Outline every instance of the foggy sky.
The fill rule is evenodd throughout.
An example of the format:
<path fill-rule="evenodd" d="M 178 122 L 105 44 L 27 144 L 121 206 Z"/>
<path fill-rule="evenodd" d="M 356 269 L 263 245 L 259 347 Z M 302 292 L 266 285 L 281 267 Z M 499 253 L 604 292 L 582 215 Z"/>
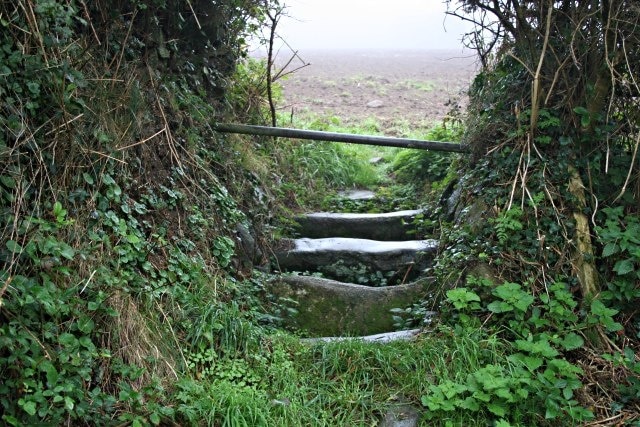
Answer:
<path fill-rule="evenodd" d="M 469 24 L 451 16 L 445 16 L 446 5 L 440 0 L 285 0 L 287 18 L 283 17 L 278 25 L 278 34 L 295 49 L 314 49 L 318 48 L 337 49 L 373 48 L 388 49 L 462 49 L 461 38 L 463 33 L 470 29 Z"/>

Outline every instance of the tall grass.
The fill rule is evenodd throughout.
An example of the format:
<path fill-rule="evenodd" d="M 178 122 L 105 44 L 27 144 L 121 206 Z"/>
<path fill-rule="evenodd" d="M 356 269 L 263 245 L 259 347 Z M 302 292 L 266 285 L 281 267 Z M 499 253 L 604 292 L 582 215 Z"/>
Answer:
<path fill-rule="evenodd" d="M 249 426 L 344 426 L 375 425 L 391 406 L 399 400 L 410 402 L 419 408 L 422 396 L 429 392 L 429 385 L 449 381 L 461 381 L 488 364 L 505 364 L 507 345 L 495 337 L 478 340 L 471 334 L 453 334 L 443 330 L 413 342 L 377 343 L 366 343 L 358 341 L 314 344 L 301 343 L 297 337 L 282 333 L 263 335 L 260 352 L 247 355 L 239 375 L 219 377 L 193 372 L 193 379 L 180 381 L 178 395 L 182 403 L 177 412 L 188 421 L 201 420 L 210 425 Z M 453 411 L 445 418 L 430 419 L 428 425 L 491 425 L 491 417 L 483 412 Z M 220 370 L 238 371 L 238 364 L 231 359 L 216 360 Z M 526 420 L 526 415 L 536 412 L 525 403 L 521 410 L 523 414 L 513 414 L 512 419 Z"/>

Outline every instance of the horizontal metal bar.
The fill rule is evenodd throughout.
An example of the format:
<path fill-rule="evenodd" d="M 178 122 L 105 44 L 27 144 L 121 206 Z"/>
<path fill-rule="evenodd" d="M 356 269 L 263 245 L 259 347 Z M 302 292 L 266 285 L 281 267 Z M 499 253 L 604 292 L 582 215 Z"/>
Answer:
<path fill-rule="evenodd" d="M 451 142 L 443 142 L 391 137 L 362 135 L 286 128 L 249 125 L 218 123 L 215 128 L 218 132 L 268 136 L 325 141 L 339 142 L 370 145 L 385 146 L 451 152 L 468 152 L 467 147 L 457 143 Z"/>

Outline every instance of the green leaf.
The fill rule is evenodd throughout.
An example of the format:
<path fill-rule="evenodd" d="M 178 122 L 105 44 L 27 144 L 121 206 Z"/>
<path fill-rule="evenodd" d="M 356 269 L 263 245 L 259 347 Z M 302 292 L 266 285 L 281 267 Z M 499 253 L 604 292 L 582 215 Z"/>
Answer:
<path fill-rule="evenodd" d="M 18 403 L 21 405 L 23 410 L 28 414 L 32 416 L 36 414 L 37 409 L 36 407 L 36 403 L 32 401 L 26 401 L 26 403 L 23 399 L 19 399 Z"/>
<path fill-rule="evenodd" d="M 585 107 L 579 106 L 573 109 L 574 112 L 579 115 L 587 115 L 589 114 L 588 110 Z"/>
<path fill-rule="evenodd" d="M 501 313 L 506 312 L 513 311 L 513 306 L 503 301 L 495 301 L 487 305 L 488 310 L 489 310 L 494 313 Z"/>
<path fill-rule="evenodd" d="M 40 91 L 40 84 L 34 81 L 31 81 L 27 83 L 27 87 L 30 92 L 34 95 L 39 95 Z"/>
<path fill-rule="evenodd" d="M 159 415 L 155 412 L 153 412 L 149 417 L 150 420 L 152 424 L 157 425 L 159 425 L 161 421 L 161 419 Z"/>
<path fill-rule="evenodd" d="M 1 183 L 5 186 L 10 189 L 15 189 L 16 187 L 16 183 L 13 177 L 6 175 L 0 175 L 0 183 Z"/>
<path fill-rule="evenodd" d="M 84 171 L 83 176 L 82 174 L 84 180 L 87 184 L 92 185 L 94 184 L 94 180 L 92 176 L 89 174 L 85 172 Z"/>
<path fill-rule="evenodd" d="M 612 255 L 618 252 L 619 250 L 619 246 L 614 242 L 609 242 L 604 248 L 602 254 L 603 257 L 607 257 Z"/>
<path fill-rule="evenodd" d="M 83 336 L 79 338 L 79 343 L 88 350 L 92 351 L 95 350 L 95 346 L 92 341 L 88 336 Z"/>
<path fill-rule="evenodd" d="M 69 410 L 67 411 L 72 411 L 74 407 L 74 402 L 69 396 L 65 396 L 64 399 L 65 405 L 65 409 Z"/>
<path fill-rule="evenodd" d="M 560 145 L 562 146 L 566 146 L 572 143 L 572 139 L 573 138 L 565 136 L 560 136 L 559 141 Z"/>
<path fill-rule="evenodd" d="M 82 332 L 87 334 L 91 332 L 94 328 L 95 324 L 93 320 L 91 318 L 87 317 L 81 317 L 77 322 L 78 329 Z"/>
<path fill-rule="evenodd" d="M 69 333 L 64 333 L 60 335 L 58 339 L 60 344 L 61 344 L 66 347 L 74 347 L 76 346 L 78 341 L 75 336 Z"/>
<path fill-rule="evenodd" d="M 619 275 L 624 275 L 634 271 L 634 264 L 632 259 L 624 259 L 626 260 L 621 260 L 617 261 L 613 268 L 614 271 Z"/>
<path fill-rule="evenodd" d="M 487 405 L 487 409 L 494 414 L 500 417 L 503 417 L 507 413 L 506 409 L 503 405 L 496 403 L 490 403 Z"/>
<path fill-rule="evenodd" d="M 126 238 L 129 243 L 134 244 L 139 243 L 141 240 L 137 235 L 133 234 L 127 234 Z"/>
<path fill-rule="evenodd" d="M 616 315 L 619 311 L 617 310 L 606 307 L 600 300 L 594 300 L 591 304 L 591 312 L 595 315 L 601 317 L 603 316 L 608 317 Z"/>
<path fill-rule="evenodd" d="M 509 357 L 510 360 L 514 360 L 519 362 L 523 364 L 528 370 L 532 372 L 542 366 L 544 359 L 540 357 L 530 356 L 521 353 L 517 353 Z"/>
<path fill-rule="evenodd" d="M 462 409 L 466 409 L 474 412 L 479 410 L 480 406 L 477 400 L 470 396 L 469 396 L 459 403 L 459 405 Z"/>
<path fill-rule="evenodd" d="M 13 240 L 8 240 L 5 245 L 10 252 L 15 254 L 17 253 L 21 253 L 23 249 L 21 245 L 15 241 Z"/>
<path fill-rule="evenodd" d="M 105 185 L 108 185 L 115 184 L 115 180 L 108 174 L 106 174 L 102 176 L 102 180 Z"/>
<path fill-rule="evenodd" d="M 567 334 L 561 342 L 561 344 L 565 350 L 574 350 L 580 348 L 584 345 L 584 341 L 582 337 L 575 333 L 571 332 L 571 333 Z"/>
<path fill-rule="evenodd" d="M 50 361 L 46 360 L 40 364 L 40 370 L 46 373 L 48 387 L 51 388 L 57 383 L 59 375 L 54 365 Z"/>
<path fill-rule="evenodd" d="M 8 415 L 3 415 L 1 419 L 10 425 L 15 426 L 23 425 L 18 421 L 18 419 L 12 416 Z"/>
<path fill-rule="evenodd" d="M 75 254 L 75 251 L 71 246 L 64 244 L 60 252 L 60 255 L 65 258 L 70 260 L 74 258 Z"/>
<path fill-rule="evenodd" d="M 456 309 L 461 309 L 467 307 L 469 302 L 479 302 L 480 298 L 477 294 L 465 288 L 458 288 L 447 291 L 447 297 L 454 305 Z"/>

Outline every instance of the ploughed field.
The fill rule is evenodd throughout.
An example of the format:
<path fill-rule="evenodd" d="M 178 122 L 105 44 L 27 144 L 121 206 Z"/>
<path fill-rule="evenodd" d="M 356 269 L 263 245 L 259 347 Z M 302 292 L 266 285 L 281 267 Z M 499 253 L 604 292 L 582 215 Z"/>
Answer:
<path fill-rule="evenodd" d="M 340 50 L 327 51 L 315 50 L 304 50 L 297 53 L 304 61 L 311 64 L 291 74 L 285 79 L 278 81 L 282 85 L 284 98 L 279 105 L 286 113 L 301 116 L 310 114 L 322 117 L 338 117 L 343 125 L 358 124 L 368 119 L 374 119 L 385 130 L 393 130 L 395 124 L 422 125 L 444 120 L 456 105 L 463 109 L 466 99 L 466 92 L 475 74 L 476 61 L 471 51 L 434 50 L 414 51 Z M 289 60 L 290 55 L 280 52 L 276 62 L 281 65 Z M 295 58 L 288 67 L 293 68 L 301 65 L 300 59 Z"/>

